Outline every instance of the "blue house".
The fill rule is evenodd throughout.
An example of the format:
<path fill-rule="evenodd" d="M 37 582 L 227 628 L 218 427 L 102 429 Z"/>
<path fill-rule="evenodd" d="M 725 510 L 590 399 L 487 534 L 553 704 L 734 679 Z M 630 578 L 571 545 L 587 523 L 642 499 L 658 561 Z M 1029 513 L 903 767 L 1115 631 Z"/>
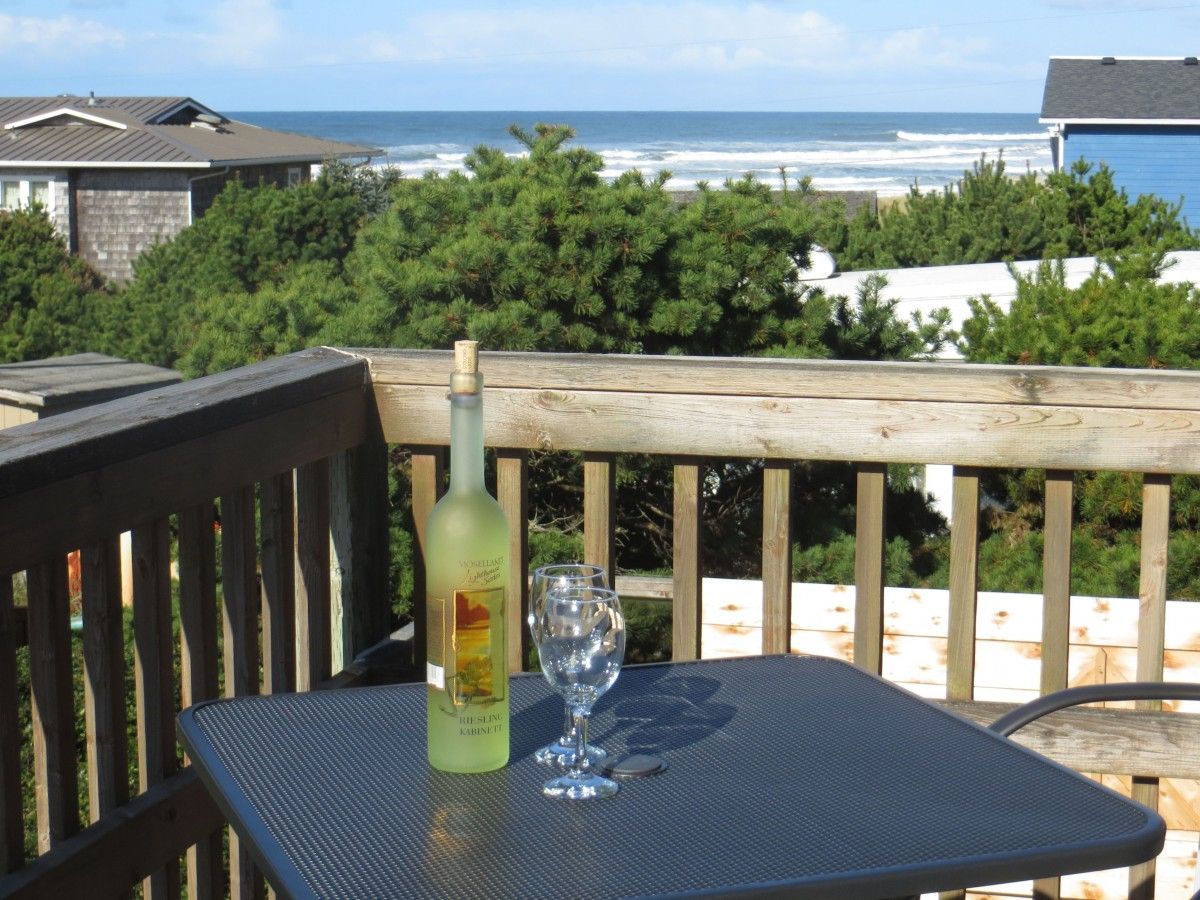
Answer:
<path fill-rule="evenodd" d="M 1200 227 L 1200 67 L 1196 58 L 1134 58 L 1108 57 L 1052 57 L 1049 63 L 1040 121 L 1052 126 L 1052 151 L 1055 168 L 1068 170 L 1080 158 L 1095 164 L 1104 163 L 1112 170 L 1116 184 L 1132 196 L 1152 193 L 1172 203 L 1183 202 L 1182 213 L 1192 227 Z"/>

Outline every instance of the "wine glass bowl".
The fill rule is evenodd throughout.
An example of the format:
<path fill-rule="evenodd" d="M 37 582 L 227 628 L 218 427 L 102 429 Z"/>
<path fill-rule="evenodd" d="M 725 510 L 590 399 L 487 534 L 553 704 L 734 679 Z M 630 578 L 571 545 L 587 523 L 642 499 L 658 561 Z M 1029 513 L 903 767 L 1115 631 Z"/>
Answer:
<path fill-rule="evenodd" d="M 607 588 L 570 585 L 547 591 L 543 603 L 531 618 L 531 629 L 538 649 L 541 668 L 548 683 L 564 697 L 574 722 L 576 748 L 567 765 L 569 770 L 545 783 L 543 791 L 547 796 L 571 799 L 591 799 L 611 796 L 619 790 L 617 783 L 599 774 L 587 751 L 587 724 L 593 705 L 616 681 L 622 664 L 625 644 L 625 622 L 617 593 Z"/>
<path fill-rule="evenodd" d="M 547 595 L 551 590 L 561 590 L 570 586 L 604 588 L 608 587 L 606 571 L 603 567 L 584 563 L 559 563 L 540 567 L 535 570 L 532 577 L 528 620 L 534 645 L 539 644 L 533 630 L 535 619 L 545 607 Z M 542 764 L 570 767 L 573 762 L 577 744 L 570 706 L 567 704 L 562 734 L 556 740 L 538 749 L 533 757 Z M 600 767 L 607 755 L 604 750 L 593 745 L 586 745 L 586 752 L 593 767 Z"/>

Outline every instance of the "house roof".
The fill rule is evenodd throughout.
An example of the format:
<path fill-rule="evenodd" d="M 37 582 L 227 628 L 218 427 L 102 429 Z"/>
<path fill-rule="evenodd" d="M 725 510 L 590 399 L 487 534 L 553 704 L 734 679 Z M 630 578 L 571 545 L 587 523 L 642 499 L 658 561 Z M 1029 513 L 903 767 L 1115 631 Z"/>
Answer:
<path fill-rule="evenodd" d="M 1041 113 L 1041 122 L 1129 124 L 1200 124 L 1200 67 L 1194 58 L 1052 57 L 1049 62 Z"/>
<path fill-rule="evenodd" d="M 318 162 L 325 159 L 380 155 L 381 149 L 267 129 L 229 119 L 188 97 L 121 97 L 103 98 L 63 95 L 55 97 L 0 97 L 0 167 L 173 168 L 203 169 L 232 165 L 297 162 Z"/>

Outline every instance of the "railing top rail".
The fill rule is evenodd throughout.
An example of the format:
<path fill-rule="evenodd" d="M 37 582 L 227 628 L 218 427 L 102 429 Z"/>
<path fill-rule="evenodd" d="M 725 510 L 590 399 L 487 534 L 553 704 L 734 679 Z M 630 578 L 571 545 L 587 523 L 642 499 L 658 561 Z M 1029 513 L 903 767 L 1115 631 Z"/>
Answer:
<path fill-rule="evenodd" d="M 330 348 L 314 348 L 196 380 L 176 384 L 0 431 L 0 498 L 178 444 L 362 385 L 367 377 L 362 359 Z"/>
<path fill-rule="evenodd" d="M 1200 371 L 976 364 L 938 361 L 920 362 L 883 362 L 749 358 L 675 357 L 628 355 L 484 352 L 480 364 L 490 387 L 773 397 L 800 397 L 894 401 L 955 402 L 1115 408 L 1200 410 Z M 374 385 L 443 386 L 452 355 L 447 351 L 356 349 L 346 350 L 367 360 Z"/>

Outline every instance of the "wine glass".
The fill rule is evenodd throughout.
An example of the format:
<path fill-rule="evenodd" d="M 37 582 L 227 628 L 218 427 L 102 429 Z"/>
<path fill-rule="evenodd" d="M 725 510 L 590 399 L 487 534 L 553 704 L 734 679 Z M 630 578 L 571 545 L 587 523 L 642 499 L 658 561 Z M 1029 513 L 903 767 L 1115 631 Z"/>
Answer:
<path fill-rule="evenodd" d="M 560 589 L 572 586 L 604 588 L 608 586 L 605 569 L 598 565 L 570 563 L 548 565 L 537 568 L 533 574 L 530 595 L 530 611 L 528 619 L 535 645 L 537 641 L 533 628 L 535 620 L 544 608 L 548 592 L 553 589 Z M 534 757 L 540 764 L 568 766 L 572 764 L 576 748 L 574 721 L 569 704 L 565 709 L 565 718 L 561 736 L 554 741 L 536 751 Z M 607 755 L 603 749 L 592 745 L 585 748 L 593 768 L 602 764 Z"/>
<path fill-rule="evenodd" d="M 625 622 L 617 593 L 611 589 L 578 585 L 547 590 L 544 603 L 531 624 L 543 673 L 550 685 L 564 697 L 572 714 L 575 728 L 576 748 L 566 772 L 546 782 L 542 790 L 547 796 L 575 800 L 610 797 L 619 790 L 616 782 L 600 774 L 593 766 L 586 749 L 588 721 L 593 705 L 614 683 L 620 671 L 625 647 Z"/>

